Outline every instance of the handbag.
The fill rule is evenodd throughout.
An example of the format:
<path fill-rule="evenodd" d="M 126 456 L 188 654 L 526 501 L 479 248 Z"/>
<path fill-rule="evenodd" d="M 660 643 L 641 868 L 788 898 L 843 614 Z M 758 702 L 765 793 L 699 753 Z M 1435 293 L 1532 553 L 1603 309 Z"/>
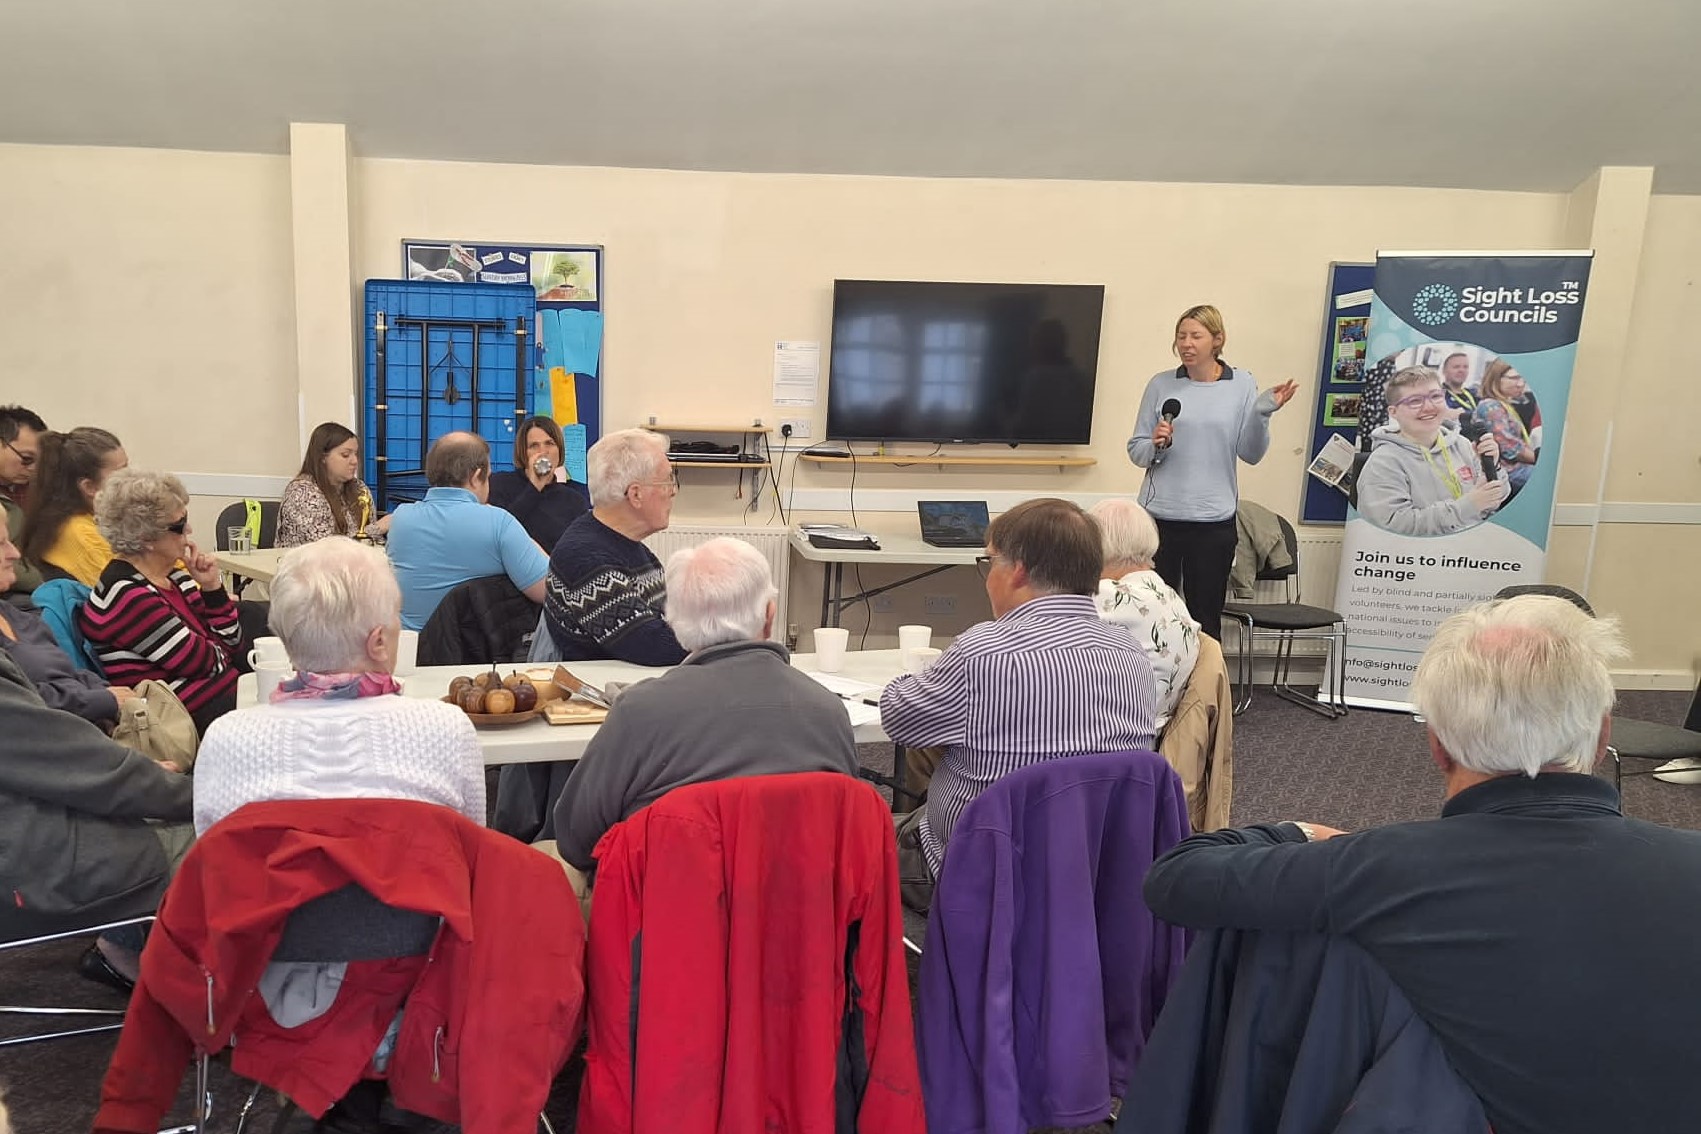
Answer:
<path fill-rule="evenodd" d="M 191 770 L 198 752 L 199 734 L 191 715 L 168 685 L 152 679 L 142 681 L 134 687 L 135 696 L 120 704 L 118 722 L 112 733 L 112 739 L 157 761 L 167 763 L 183 773 Z"/>

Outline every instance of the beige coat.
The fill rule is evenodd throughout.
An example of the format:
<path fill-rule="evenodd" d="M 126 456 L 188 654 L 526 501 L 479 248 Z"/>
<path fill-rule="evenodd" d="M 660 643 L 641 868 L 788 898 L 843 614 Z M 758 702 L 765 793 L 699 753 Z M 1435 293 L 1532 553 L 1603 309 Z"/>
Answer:
<path fill-rule="evenodd" d="M 1159 741 L 1158 750 L 1179 775 L 1183 784 L 1192 828 L 1196 833 L 1229 827 L 1232 796 L 1232 745 L 1233 737 L 1232 692 L 1220 643 L 1206 635 L 1199 635 L 1199 656 L 1187 687 Z"/>

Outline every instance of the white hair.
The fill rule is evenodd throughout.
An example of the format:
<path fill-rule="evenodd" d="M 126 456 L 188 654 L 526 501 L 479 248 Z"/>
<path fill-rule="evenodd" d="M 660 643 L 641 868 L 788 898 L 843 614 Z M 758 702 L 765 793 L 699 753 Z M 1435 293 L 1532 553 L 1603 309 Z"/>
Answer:
<path fill-rule="evenodd" d="M 1151 565 L 1159 545 L 1159 534 L 1154 520 L 1144 508 L 1132 499 L 1113 497 L 1099 501 L 1088 510 L 1098 523 L 1102 537 L 1104 562 L 1107 566 L 1119 562 Z"/>
<path fill-rule="evenodd" d="M 1420 661 L 1412 687 L 1412 701 L 1450 758 L 1468 770 L 1491 775 L 1521 773 L 1533 777 L 1545 766 L 1589 774 L 1596 764 L 1602 719 L 1610 713 L 1616 695 L 1608 667 L 1628 653 L 1616 618 L 1593 618 L 1565 599 L 1539 595 L 1525 595 L 1469 608 L 1443 621 Z"/>
<path fill-rule="evenodd" d="M 665 570 L 666 596 L 665 617 L 682 646 L 691 651 L 725 643 L 762 638 L 769 604 L 777 595 L 766 558 L 747 542 L 720 536 L 695 547 L 680 550 L 671 556 Z"/>
<path fill-rule="evenodd" d="M 655 476 L 658 461 L 665 461 L 670 439 L 665 434 L 639 428 L 630 428 L 606 434 L 587 451 L 587 484 L 592 505 L 599 508 L 612 506 L 621 502 L 630 486 Z"/>
<path fill-rule="evenodd" d="M 121 469 L 106 478 L 93 503 L 94 516 L 97 528 L 110 545 L 115 555 L 125 557 L 146 552 L 153 543 L 164 535 L 167 526 L 186 514 L 189 498 L 183 483 L 172 474 L 136 469 Z"/>
<path fill-rule="evenodd" d="M 395 574 L 383 551 L 345 536 L 332 536 L 286 551 L 271 586 L 270 628 L 282 639 L 292 663 L 301 670 L 326 674 L 366 669 L 366 643 L 373 629 L 390 626 L 400 618 L 401 594 Z"/>

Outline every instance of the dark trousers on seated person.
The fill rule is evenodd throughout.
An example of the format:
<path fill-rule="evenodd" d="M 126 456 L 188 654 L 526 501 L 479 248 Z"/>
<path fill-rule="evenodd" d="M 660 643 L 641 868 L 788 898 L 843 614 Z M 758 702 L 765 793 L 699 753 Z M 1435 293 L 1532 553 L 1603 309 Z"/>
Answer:
<path fill-rule="evenodd" d="M 1199 624 L 1201 631 L 1221 642 L 1221 618 L 1238 538 L 1236 520 L 1232 517 L 1221 521 L 1195 522 L 1155 519 L 1160 541 L 1153 567 L 1164 581 L 1183 595 L 1188 611 Z"/>
<path fill-rule="evenodd" d="M 894 808 L 919 808 L 925 799 L 931 780 L 946 750 L 942 747 L 905 748 L 902 773 L 899 786 L 904 795 L 894 800 Z"/>
<path fill-rule="evenodd" d="M 928 913 L 934 893 L 935 881 L 919 839 L 920 822 L 925 813 L 925 806 L 908 813 L 894 815 L 897 842 L 901 900 L 905 907 L 924 915 Z"/>

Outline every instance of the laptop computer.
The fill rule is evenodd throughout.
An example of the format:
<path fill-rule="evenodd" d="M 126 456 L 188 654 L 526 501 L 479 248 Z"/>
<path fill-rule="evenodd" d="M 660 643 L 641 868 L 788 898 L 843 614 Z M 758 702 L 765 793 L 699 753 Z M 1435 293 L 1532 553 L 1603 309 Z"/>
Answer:
<path fill-rule="evenodd" d="M 917 501 L 922 538 L 928 545 L 944 548 L 978 548 L 985 546 L 986 530 L 989 522 L 988 505 L 983 501 Z"/>

